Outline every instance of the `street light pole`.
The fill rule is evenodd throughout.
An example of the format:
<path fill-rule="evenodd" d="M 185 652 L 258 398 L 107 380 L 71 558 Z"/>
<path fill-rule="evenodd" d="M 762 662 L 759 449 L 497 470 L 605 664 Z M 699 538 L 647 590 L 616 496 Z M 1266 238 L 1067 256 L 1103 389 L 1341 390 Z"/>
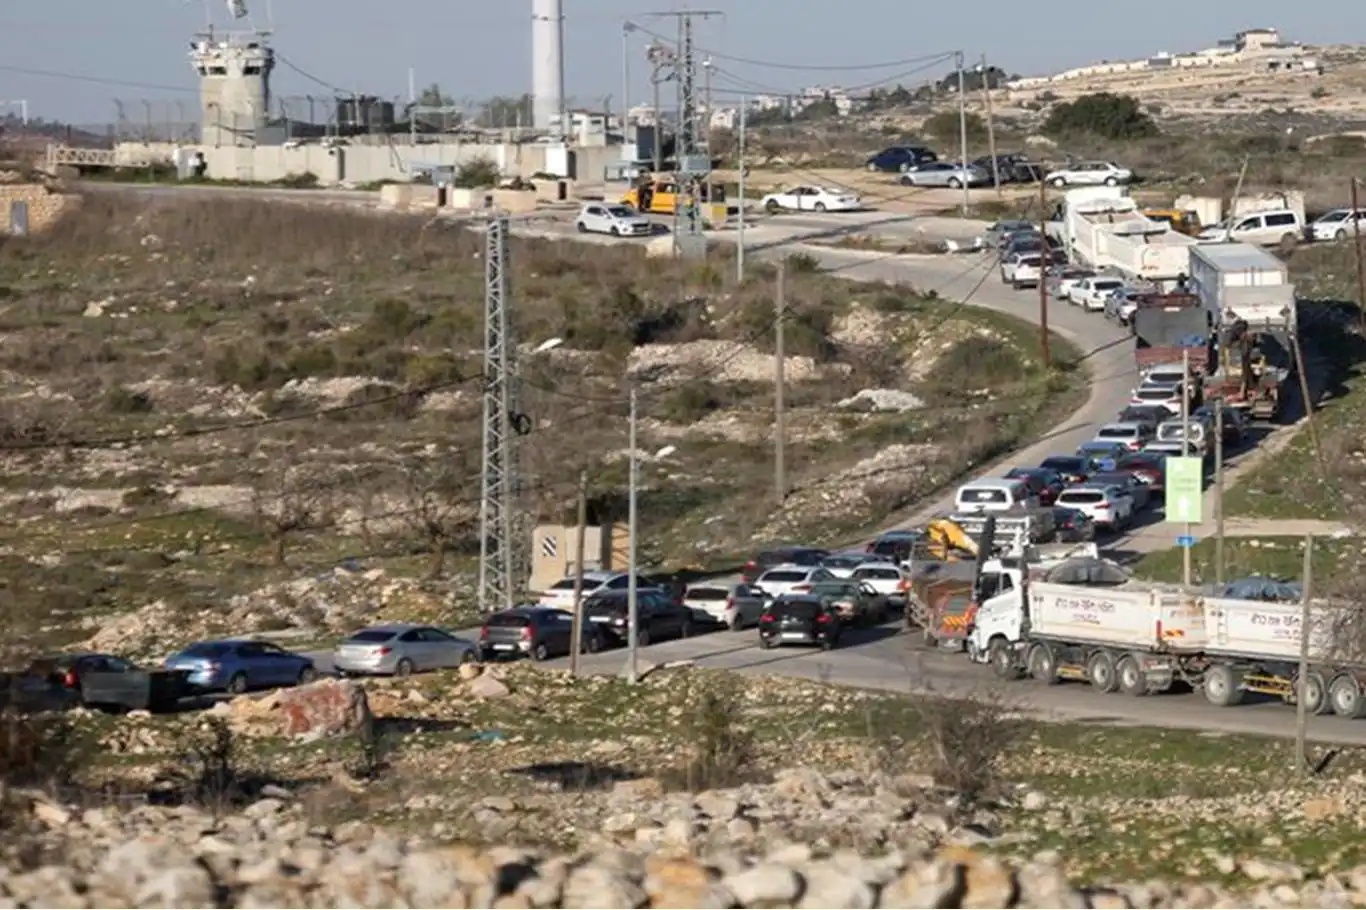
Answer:
<path fill-rule="evenodd" d="M 629 683 L 634 684 L 638 681 L 638 644 L 637 553 L 637 395 L 636 386 L 632 382 L 629 395 L 629 420 L 628 443 L 629 452 L 628 511 L 628 658 L 627 678 Z"/>
<path fill-rule="evenodd" d="M 964 67 L 964 54 L 961 50 L 955 53 L 957 74 L 959 111 L 960 148 L 963 192 L 963 215 L 967 216 L 970 209 L 970 189 L 968 175 L 966 101 Z"/>
<path fill-rule="evenodd" d="M 738 142 L 738 164 L 739 168 L 738 187 L 738 201 L 737 272 L 737 282 L 743 282 L 745 273 L 746 188 L 746 140 L 747 118 L 747 97 L 743 95 L 740 98 Z"/>
<path fill-rule="evenodd" d="M 621 125 L 623 141 L 626 141 L 630 107 L 629 92 L 630 84 L 629 49 L 629 37 L 635 30 L 635 24 L 627 20 L 622 27 L 622 112 Z"/>

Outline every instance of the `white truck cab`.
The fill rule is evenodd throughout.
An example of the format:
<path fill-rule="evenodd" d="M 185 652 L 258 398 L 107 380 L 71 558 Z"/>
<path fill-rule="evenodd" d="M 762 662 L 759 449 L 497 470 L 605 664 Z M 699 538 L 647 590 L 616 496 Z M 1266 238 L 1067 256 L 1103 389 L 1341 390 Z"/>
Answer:
<path fill-rule="evenodd" d="M 975 481 L 959 487 L 955 499 L 955 511 L 966 514 L 993 512 L 1000 513 L 1038 507 L 1037 498 L 1030 495 L 1027 483 L 1021 479 L 994 478 Z"/>

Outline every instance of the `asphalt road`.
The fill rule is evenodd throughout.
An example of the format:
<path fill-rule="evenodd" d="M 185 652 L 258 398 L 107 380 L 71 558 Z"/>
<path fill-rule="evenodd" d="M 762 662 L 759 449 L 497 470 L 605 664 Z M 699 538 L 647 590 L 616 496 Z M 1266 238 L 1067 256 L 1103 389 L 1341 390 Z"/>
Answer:
<path fill-rule="evenodd" d="M 791 649 L 760 651 L 753 632 L 719 632 L 680 641 L 663 642 L 641 649 L 642 666 L 678 660 L 740 672 L 791 676 L 886 690 L 966 695 L 994 686 L 988 668 L 971 665 L 963 655 L 927 650 L 918 638 L 890 625 L 851 633 L 843 646 L 832 653 Z M 1013 290 L 1000 284 L 992 255 L 905 256 L 811 245 L 803 240 L 840 231 L 839 216 L 777 216 L 767 220 L 766 228 L 779 234 L 774 241 L 756 244 L 756 257 L 802 251 L 836 274 L 853 280 L 905 284 L 953 300 L 1038 322 L 1040 311 L 1038 292 Z M 1022 709 L 1048 717 L 1095 722 L 1284 736 L 1293 734 L 1295 712 L 1282 704 L 1265 703 L 1220 710 L 1193 692 L 1136 698 L 1099 694 L 1084 684 L 1066 683 L 1054 687 L 1019 681 L 1004 688 Z M 1062 304 L 1049 306 L 1049 327 L 1082 349 L 1093 379 L 1089 397 L 1078 410 L 1064 416 L 1044 438 L 981 472 L 989 477 L 1010 464 L 1034 464 L 1052 454 L 1071 452 L 1123 408 L 1136 379 L 1129 333 L 1094 313 Z M 356 201 L 356 193 L 226 188 L 135 187 L 142 195 L 217 194 L 300 200 L 302 195 L 331 203 Z M 1317 740 L 1366 744 L 1366 724 L 1331 717 L 1311 719 L 1310 734 Z M 1136 550 L 1165 548 L 1176 533 L 1151 533 L 1107 542 L 1107 547 Z M 584 669 L 596 673 L 618 673 L 624 665 L 625 651 L 612 651 L 584 657 Z M 514 232 L 575 238 L 571 226 L 541 223 L 514 227 Z M 916 524 L 953 505 L 949 493 L 921 507 L 904 525 Z M 946 219 L 919 219 L 888 215 L 898 223 L 927 228 Z M 329 653 L 313 653 L 322 670 L 330 666 Z M 717 232 L 716 239 L 733 242 L 734 232 Z M 473 638 L 478 630 L 462 630 L 456 634 Z M 862 233 L 862 219 L 850 219 Z M 620 242 L 605 238 L 590 238 L 595 242 Z M 869 528 L 870 536 L 884 529 Z"/>

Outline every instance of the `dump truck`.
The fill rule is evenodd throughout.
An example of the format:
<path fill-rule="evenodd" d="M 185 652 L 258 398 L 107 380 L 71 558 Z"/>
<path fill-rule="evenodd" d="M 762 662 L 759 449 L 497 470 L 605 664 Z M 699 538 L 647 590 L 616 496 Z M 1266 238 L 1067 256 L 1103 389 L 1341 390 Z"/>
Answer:
<path fill-rule="evenodd" d="M 1244 409 L 1251 418 L 1267 420 L 1273 419 L 1281 412 L 1283 392 L 1290 375 L 1290 368 L 1275 363 L 1288 361 L 1289 357 L 1281 340 L 1273 334 L 1254 332 L 1247 323 L 1240 320 L 1220 328 L 1218 347 L 1218 366 L 1205 380 L 1203 392 L 1206 401 L 1222 400 L 1223 406 Z"/>
<path fill-rule="evenodd" d="M 1136 299 L 1137 305 L 1131 323 L 1135 341 L 1134 354 L 1135 363 L 1140 371 L 1163 364 L 1179 364 L 1187 355 L 1193 376 L 1204 376 L 1212 359 L 1213 340 L 1211 318 L 1196 295 L 1188 292 L 1145 294 Z"/>
<path fill-rule="evenodd" d="M 1249 692 L 1270 695 L 1292 704 L 1297 703 L 1303 608 L 1302 604 L 1211 597 L 1202 600 L 1207 637 L 1205 649 L 1206 663 L 1199 685 L 1209 703 L 1228 708 L 1241 703 Z M 1334 714 L 1350 718 L 1366 717 L 1366 651 L 1356 645 L 1366 640 L 1360 612 L 1348 606 L 1321 602 L 1311 604 L 1310 669 L 1305 679 L 1306 710 L 1315 714 Z"/>
<path fill-rule="evenodd" d="M 1142 209 L 1142 215 L 1150 220 L 1167 224 L 1173 230 L 1181 234 L 1192 237 L 1196 236 L 1203 228 L 1199 214 L 1195 209 L 1154 209 Z"/>
<path fill-rule="evenodd" d="M 1067 679 L 1086 681 L 1099 690 L 1136 696 L 1165 691 L 1197 670 L 1205 638 L 1205 617 L 1195 596 L 1168 587 L 1134 582 L 1117 564 L 1090 558 L 1063 562 L 1041 578 L 1018 564 L 1004 566 L 995 596 L 982 600 L 976 611 L 966 650 L 974 661 L 988 664 L 1001 679 L 1016 679 L 1026 675 L 1047 685 Z"/>

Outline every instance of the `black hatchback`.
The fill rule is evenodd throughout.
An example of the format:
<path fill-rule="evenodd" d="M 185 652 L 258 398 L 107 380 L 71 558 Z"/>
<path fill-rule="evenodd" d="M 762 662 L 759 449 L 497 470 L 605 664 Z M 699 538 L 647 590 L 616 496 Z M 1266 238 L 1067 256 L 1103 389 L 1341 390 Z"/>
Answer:
<path fill-rule="evenodd" d="M 760 647 L 766 649 L 787 644 L 812 645 L 828 651 L 838 645 L 842 631 L 838 612 L 831 602 L 810 596 L 784 596 L 772 603 L 761 616 L 759 628 Z"/>

